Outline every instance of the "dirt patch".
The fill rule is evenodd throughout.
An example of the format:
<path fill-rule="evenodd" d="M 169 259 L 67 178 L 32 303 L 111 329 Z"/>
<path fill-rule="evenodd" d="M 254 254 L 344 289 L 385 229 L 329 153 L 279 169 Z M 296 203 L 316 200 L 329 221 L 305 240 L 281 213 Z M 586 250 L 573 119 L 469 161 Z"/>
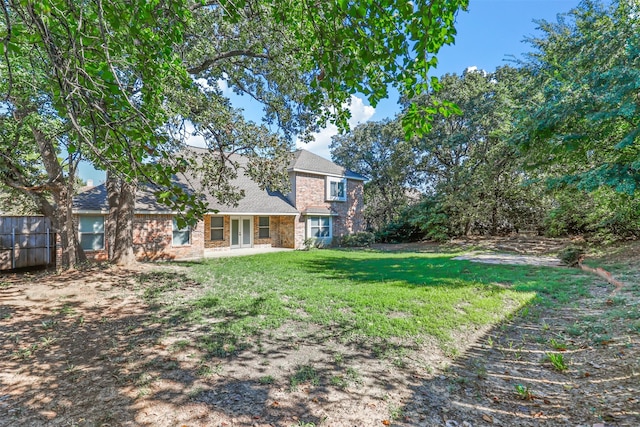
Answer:
<path fill-rule="evenodd" d="M 453 259 L 460 260 L 468 260 L 474 262 L 479 262 L 489 264 L 527 265 L 539 266 L 558 267 L 563 266 L 559 259 L 553 257 L 528 255 L 497 253 L 476 253 L 472 252 L 467 254 L 456 257 Z"/>
<path fill-rule="evenodd" d="M 373 245 L 373 249 L 387 251 L 439 252 L 457 250 L 471 250 L 478 249 L 495 252 L 504 252 L 525 255 L 545 255 L 557 253 L 568 245 L 578 243 L 583 243 L 583 239 L 549 238 L 538 236 L 522 234 L 517 235 L 493 237 L 475 236 L 455 239 L 445 244 L 441 244 L 429 241 L 392 244 L 379 244 Z"/>
<path fill-rule="evenodd" d="M 610 286 L 596 277 L 580 300 L 560 309 L 534 306 L 494 329 L 460 331 L 450 349 L 425 338 L 418 342 L 355 339 L 345 342 L 338 330 L 291 323 L 235 346 L 207 332 L 206 325 L 192 326 L 161 323 L 145 295 L 150 290 L 135 280 L 140 271 L 92 269 L 60 274 L 0 276 L 0 426 L 26 425 L 31 426 L 313 426 L 640 426 L 640 337 L 640 271 L 632 270 L 619 278 L 627 285 L 612 299 Z M 175 289 L 177 297 L 196 292 L 178 267 L 166 270 L 176 274 Z M 561 354 L 567 369 L 555 369 L 547 354 Z M 208 350 L 195 345 L 197 340 L 207 340 Z M 424 245 L 414 250 L 428 251 Z"/>

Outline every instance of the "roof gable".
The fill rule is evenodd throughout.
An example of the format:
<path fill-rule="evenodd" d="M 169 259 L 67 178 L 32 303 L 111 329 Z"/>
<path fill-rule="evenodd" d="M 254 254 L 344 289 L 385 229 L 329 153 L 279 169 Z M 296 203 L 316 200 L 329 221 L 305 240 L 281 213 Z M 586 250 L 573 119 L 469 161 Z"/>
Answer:
<path fill-rule="evenodd" d="M 303 149 L 299 149 L 294 154 L 294 156 L 287 170 L 297 172 L 305 172 L 317 174 L 338 176 L 356 180 L 367 180 L 364 176 L 340 166 L 333 162 L 318 155 Z"/>

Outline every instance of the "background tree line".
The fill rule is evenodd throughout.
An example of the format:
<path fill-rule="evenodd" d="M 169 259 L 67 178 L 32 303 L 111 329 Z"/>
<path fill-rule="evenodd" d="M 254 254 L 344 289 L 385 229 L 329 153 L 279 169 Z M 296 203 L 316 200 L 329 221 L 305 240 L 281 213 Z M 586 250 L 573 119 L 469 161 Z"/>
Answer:
<path fill-rule="evenodd" d="M 454 103 L 460 110 L 433 115 L 431 132 L 407 138 L 400 125 L 410 106 L 394 120 L 360 125 L 348 134 L 334 137 L 331 148 L 334 161 L 371 178 L 365 186 L 366 216 L 369 226 L 382 241 L 410 240 L 424 237 L 439 240 L 471 234 L 495 235 L 526 230 L 550 236 L 583 234 L 602 239 L 639 238 L 640 233 L 640 9 L 637 2 L 621 0 L 605 4 L 595 1 L 585 1 L 555 22 L 539 22 L 542 35 L 528 40 L 532 50 L 525 60 L 492 72 L 468 70 L 461 75 L 446 75 L 430 90 L 411 99 L 413 104 L 434 108 L 446 100 Z"/>

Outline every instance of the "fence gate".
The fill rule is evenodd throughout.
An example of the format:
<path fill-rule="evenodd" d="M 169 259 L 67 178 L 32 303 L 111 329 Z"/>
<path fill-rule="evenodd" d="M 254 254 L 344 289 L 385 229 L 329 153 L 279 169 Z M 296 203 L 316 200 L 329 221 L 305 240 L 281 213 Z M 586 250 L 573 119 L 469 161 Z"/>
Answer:
<path fill-rule="evenodd" d="M 8 270 L 26 267 L 39 266 L 47 266 L 55 264 L 55 235 L 52 231 L 49 218 L 40 216 L 0 216 L 0 270 Z"/>

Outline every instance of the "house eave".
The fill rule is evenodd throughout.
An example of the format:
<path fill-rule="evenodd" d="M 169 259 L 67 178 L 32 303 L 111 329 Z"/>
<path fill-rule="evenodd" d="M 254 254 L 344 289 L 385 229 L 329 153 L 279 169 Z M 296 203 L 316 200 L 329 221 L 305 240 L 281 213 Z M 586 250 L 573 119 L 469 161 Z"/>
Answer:
<path fill-rule="evenodd" d="M 81 210 L 73 209 L 72 212 L 73 214 L 84 215 L 105 215 L 109 213 L 108 210 L 85 210 L 87 209 Z"/>
<path fill-rule="evenodd" d="M 217 212 L 207 212 L 207 215 L 213 215 L 234 216 L 296 216 L 300 213 L 298 212 L 281 213 L 275 212 L 228 212 L 221 211 Z"/>
<path fill-rule="evenodd" d="M 216 215 L 239 216 L 295 216 L 299 215 L 299 212 L 289 212 L 285 213 L 275 212 L 225 212 L 222 211 L 218 212 L 207 212 L 206 215 Z M 150 211 L 136 210 L 133 215 L 179 215 L 181 212 L 165 211 Z M 73 213 L 79 215 L 106 215 L 110 212 L 107 210 L 73 210 Z"/>
<path fill-rule="evenodd" d="M 367 179 L 365 178 L 351 177 L 344 174 L 337 174 L 327 173 L 309 170 L 297 168 L 291 168 L 293 169 L 288 169 L 289 172 L 297 172 L 310 174 L 322 176 L 326 176 L 340 178 L 345 178 L 349 180 L 362 181 L 367 181 Z"/>

